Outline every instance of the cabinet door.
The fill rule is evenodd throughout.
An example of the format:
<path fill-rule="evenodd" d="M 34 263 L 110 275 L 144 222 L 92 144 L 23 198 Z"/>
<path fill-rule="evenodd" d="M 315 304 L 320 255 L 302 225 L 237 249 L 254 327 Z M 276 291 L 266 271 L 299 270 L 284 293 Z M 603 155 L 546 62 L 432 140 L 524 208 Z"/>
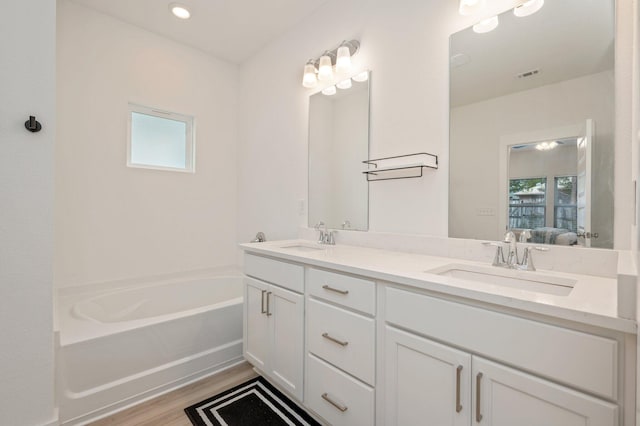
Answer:
<path fill-rule="evenodd" d="M 385 395 L 386 409 L 386 426 L 431 425 L 444 426 L 468 426 L 471 421 L 470 386 L 471 355 L 417 336 L 387 326 L 385 331 L 386 343 L 385 373 L 386 377 Z"/>
<path fill-rule="evenodd" d="M 271 338 L 271 348 L 268 371 L 272 378 L 281 386 L 302 401 L 303 393 L 303 360 L 304 354 L 303 349 L 304 299 L 302 295 L 274 286 L 270 286 L 268 294 L 269 315 Z"/>
<path fill-rule="evenodd" d="M 246 359 L 257 368 L 266 372 L 266 365 L 268 357 L 270 340 L 269 337 L 269 325 L 268 318 L 266 314 L 266 297 L 269 289 L 269 285 L 260 281 L 245 277 L 244 311 L 244 354 Z"/>
<path fill-rule="evenodd" d="M 616 405 L 592 397 L 513 369 L 473 356 L 473 424 L 478 425 L 505 426 L 611 426 L 618 425 L 618 410 Z"/>

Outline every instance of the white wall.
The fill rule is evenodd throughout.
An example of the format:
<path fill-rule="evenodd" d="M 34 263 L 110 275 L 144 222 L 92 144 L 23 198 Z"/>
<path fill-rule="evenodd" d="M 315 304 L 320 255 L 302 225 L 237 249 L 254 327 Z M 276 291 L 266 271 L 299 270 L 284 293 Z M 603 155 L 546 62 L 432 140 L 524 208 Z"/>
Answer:
<path fill-rule="evenodd" d="M 236 147 L 238 68 L 203 53 L 65 0 L 58 2 L 58 128 L 56 157 L 55 244 L 55 282 L 59 287 L 193 270 L 235 264 L 237 174 Z M 128 102 L 195 116 L 196 136 L 196 174 L 126 168 L 127 114 Z"/>
<path fill-rule="evenodd" d="M 448 99 L 449 35 L 474 23 L 477 17 L 462 17 L 457 14 L 457 1 L 387 0 L 342 2 L 334 0 L 328 2 L 307 19 L 270 44 L 241 67 L 240 100 L 242 118 L 252 125 L 241 128 L 239 152 L 239 241 L 247 241 L 259 230 L 265 231 L 271 240 L 296 236 L 296 226 L 306 226 L 306 214 L 298 214 L 297 199 L 306 199 L 308 91 L 301 86 L 302 68 L 307 59 L 318 55 L 345 39 L 356 38 L 361 41 L 361 51 L 353 60 L 358 69 L 372 69 L 371 94 L 371 158 L 425 151 L 439 155 L 440 170 L 427 172 L 424 178 L 370 183 L 370 230 L 446 236 L 448 229 Z M 616 246 L 628 249 L 631 218 L 629 196 L 631 165 L 629 155 L 631 56 L 631 8 L 634 0 L 618 0 L 616 92 L 616 186 L 615 190 Z M 512 7 L 518 2 L 509 0 L 488 1 L 488 16 Z"/>
<path fill-rule="evenodd" d="M 54 386 L 52 300 L 53 213 L 53 173 L 55 122 L 55 2 L 43 0 L 22 0 L 17 2 L 3 2 L 3 18 L 0 27 L 0 48 L 2 64 L 0 70 L 0 193 L 0 424 L 17 426 L 45 424 L 54 421 Z M 29 115 L 35 115 L 44 128 L 38 133 L 28 133 L 23 124 Z"/>
<path fill-rule="evenodd" d="M 498 224 L 498 216 L 480 216 L 475 213 L 478 208 L 492 208 L 498 213 L 500 202 L 497 187 L 499 180 L 499 160 L 502 139 L 508 135 L 534 133 L 544 129 L 550 129 L 583 123 L 592 118 L 595 124 L 595 136 L 593 145 L 592 188 L 592 231 L 599 233 L 599 238 L 591 241 L 595 247 L 613 247 L 614 176 L 614 117 L 613 113 L 614 80 L 612 71 L 600 73 L 541 87 L 455 108 L 451 112 L 451 155 L 454 160 L 451 164 L 451 185 L 457 189 L 450 194 L 450 236 L 462 238 L 499 239 L 502 232 Z M 473 176 L 473 183 L 469 182 L 469 176 Z"/>

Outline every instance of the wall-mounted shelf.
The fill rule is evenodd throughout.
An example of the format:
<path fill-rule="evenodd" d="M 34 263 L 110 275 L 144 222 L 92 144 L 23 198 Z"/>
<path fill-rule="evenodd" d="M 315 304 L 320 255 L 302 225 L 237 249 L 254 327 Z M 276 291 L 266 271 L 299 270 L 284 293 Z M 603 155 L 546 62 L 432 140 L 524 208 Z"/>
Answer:
<path fill-rule="evenodd" d="M 366 160 L 362 163 L 369 165 L 369 169 L 362 172 L 367 176 L 367 181 L 390 180 L 395 179 L 418 178 L 423 176 L 423 171 L 425 168 L 438 169 L 438 159 L 437 155 L 426 153 L 416 153 L 405 155 L 397 156 Z"/>

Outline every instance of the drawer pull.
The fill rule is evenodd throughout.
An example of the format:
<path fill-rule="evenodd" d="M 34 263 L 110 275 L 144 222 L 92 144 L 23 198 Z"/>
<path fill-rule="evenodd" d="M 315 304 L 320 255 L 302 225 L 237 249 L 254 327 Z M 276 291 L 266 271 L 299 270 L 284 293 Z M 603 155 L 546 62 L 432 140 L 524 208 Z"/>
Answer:
<path fill-rule="evenodd" d="M 461 398 L 461 374 L 463 367 L 462 365 L 459 365 L 456 370 L 456 413 L 460 413 L 462 411 Z"/>
<path fill-rule="evenodd" d="M 330 286 L 325 284 L 325 285 L 322 286 L 322 288 L 328 291 L 331 291 L 342 295 L 346 295 L 350 292 L 347 290 L 342 290 L 331 287 Z"/>
<path fill-rule="evenodd" d="M 347 341 L 342 341 L 335 338 L 331 336 L 327 333 L 326 332 L 322 334 L 322 338 L 323 337 L 331 341 L 344 347 L 345 346 L 347 346 L 349 342 Z"/>
<path fill-rule="evenodd" d="M 267 291 L 268 290 L 261 290 L 261 314 L 265 314 L 267 312 L 265 308 L 265 295 Z"/>
<path fill-rule="evenodd" d="M 269 292 L 266 293 L 266 315 L 268 316 L 272 316 L 272 314 L 270 311 L 270 295 L 273 293 L 269 291 Z"/>
<path fill-rule="evenodd" d="M 348 411 L 348 407 L 338 403 L 334 401 L 329 397 L 328 393 L 323 393 L 321 396 L 324 400 L 328 402 L 336 408 L 342 412 Z"/>
<path fill-rule="evenodd" d="M 476 423 L 480 423 L 483 417 L 481 413 L 481 380 L 483 376 L 483 374 L 482 373 L 478 373 L 476 379 Z"/>

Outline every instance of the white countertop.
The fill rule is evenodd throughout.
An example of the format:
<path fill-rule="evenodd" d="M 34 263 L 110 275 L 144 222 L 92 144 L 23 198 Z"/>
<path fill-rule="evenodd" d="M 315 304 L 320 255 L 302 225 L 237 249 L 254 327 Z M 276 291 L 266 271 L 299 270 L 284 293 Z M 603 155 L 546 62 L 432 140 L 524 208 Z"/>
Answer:
<path fill-rule="evenodd" d="M 616 279 L 562 272 L 538 270 L 547 275 L 575 280 L 576 284 L 571 292 L 566 296 L 539 293 L 520 289 L 471 281 L 424 272 L 450 264 L 458 264 L 490 266 L 486 263 L 450 258 L 345 245 L 325 246 L 305 240 L 283 240 L 258 243 L 239 244 L 245 251 L 372 278 L 410 286 L 449 295 L 540 314 L 637 335 L 637 326 L 635 321 L 617 317 L 617 292 L 618 288 Z M 323 250 L 301 251 L 283 247 L 297 244 L 319 247 Z"/>

